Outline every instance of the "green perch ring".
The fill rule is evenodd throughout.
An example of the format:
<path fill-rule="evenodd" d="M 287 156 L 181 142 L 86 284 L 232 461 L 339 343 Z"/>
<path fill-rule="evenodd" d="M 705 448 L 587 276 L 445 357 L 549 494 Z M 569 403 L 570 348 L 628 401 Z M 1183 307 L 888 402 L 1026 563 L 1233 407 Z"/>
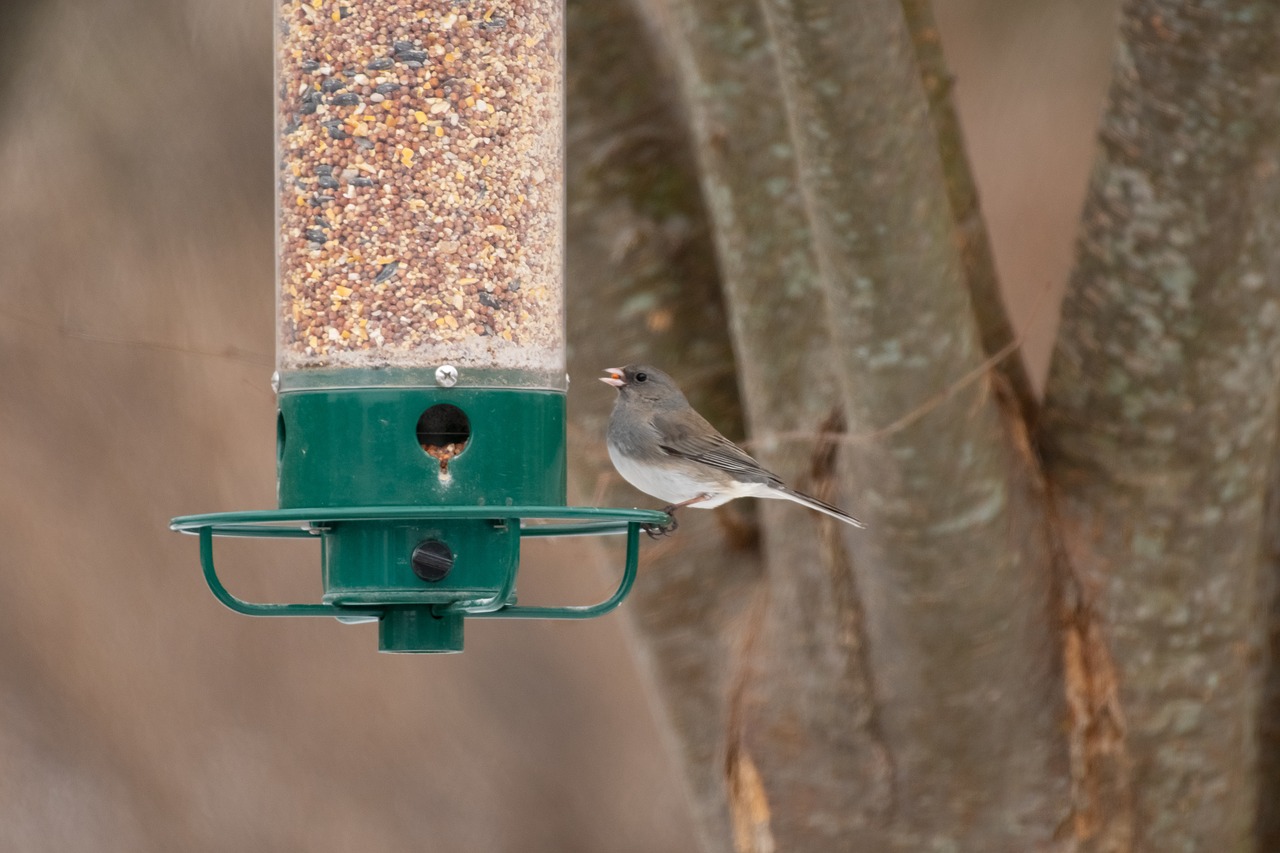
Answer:
<path fill-rule="evenodd" d="M 179 517 L 170 522 L 173 530 L 198 536 L 204 577 L 216 598 L 231 610 L 250 616 L 327 616 L 349 623 L 379 621 L 379 651 L 409 653 L 455 652 L 463 650 L 463 618 L 587 619 L 615 610 L 629 592 L 636 577 L 641 529 L 645 524 L 665 524 L 669 517 L 660 511 L 569 507 L 466 507 L 402 506 L 298 509 L 252 512 L 230 512 Z M 521 539 L 626 534 L 626 560 L 621 579 L 612 595 L 593 605 L 549 607 L 522 606 L 515 603 L 516 563 L 509 565 L 496 589 L 454 587 L 446 591 L 433 587 L 456 569 L 466 571 L 461 554 L 446 556 L 415 545 L 404 559 L 393 559 L 383 566 L 368 564 L 335 578 L 334 545 L 355 530 L 361 543 L 369 538 L 367 525 L 399 532 L 463 521 L 476 523 L 500 536 L 506 534 L 517 549 Z M 321 603 L 300 604 L 248 602 L 229 592 L 218 576 L 214 560 L 214 537 L 321 539 L 327 590 Z M 402 574 L 399 584 L 386 586 L 387 575 Z M 423 543 L 442 541 L 428 538 Z"/>
<path fill-rule="evenodd" d="M 381 652 L 461 652 L 465 617 L 579 619 L 603 615 L 622 603 L 636 577 L 640 530 L 670 521 L 662 511 L 566 506 L 565 394 L 553 389 L 442 386 L 433 373 L 418 375 L 347 369 L 339 375 L 345 388 L 314 373 L 280 376 L 277 445 L 279 509 L 186 516 L 172 519 L 171 529 L 198 536 L 204 577 L 216 598 L 235 612 L 256 616 L 330 616 L 345 622 L 378 621 Z M 619 586 L 609 598 L 590 606 L 535 607 L 516 604 L 516 583 L 523 539 L 611 534 L 626 535 L 626 561 Z M 324 593 L 319 603 L 254 603 L 231 594 L 219 578 L 214 559 L 214 537 L 319 539 Z"/>

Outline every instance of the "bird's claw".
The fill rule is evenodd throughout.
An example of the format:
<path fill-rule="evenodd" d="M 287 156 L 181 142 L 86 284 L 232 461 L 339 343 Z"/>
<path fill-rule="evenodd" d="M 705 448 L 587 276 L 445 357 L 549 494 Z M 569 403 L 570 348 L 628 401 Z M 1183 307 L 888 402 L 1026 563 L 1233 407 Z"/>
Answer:
<path fill-rule="evenodd" d="M 641 529 L 645 531 L 651 538 L 656 539 L 666 536 L 676 531 L 679 525 L 675 517 L 675 506 L 669 506 L 662 509 L 668 516 L 668 522 L 662 525 L 654 524 L 642 524 Z"/>

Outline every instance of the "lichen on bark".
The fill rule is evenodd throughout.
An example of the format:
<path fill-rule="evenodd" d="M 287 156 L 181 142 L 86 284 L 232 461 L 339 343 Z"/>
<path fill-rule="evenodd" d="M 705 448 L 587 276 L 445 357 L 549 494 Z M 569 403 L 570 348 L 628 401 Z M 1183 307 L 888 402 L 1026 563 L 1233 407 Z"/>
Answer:
<path fill-rule="evenodd" d="M 1257 597 L 1264 479 L 1274 440 L 1280 346 L 1280 294 L 1272 284 L 1280 271 L 1275 145 L 1280 21 L 1273 4 L 1234 2 L 1189 5 L 1161 0 L 1136 0 L 1125 7 L 1110 96 L 1047 393 L 1041 442 L 1055 499 L 1072 543 L 1072 561 L 1098 616 L 1115 664 L 1133 774 L 1138 849 L 1248 849 L 1258 786 L 1253 767 L 1262 622 Z"/>

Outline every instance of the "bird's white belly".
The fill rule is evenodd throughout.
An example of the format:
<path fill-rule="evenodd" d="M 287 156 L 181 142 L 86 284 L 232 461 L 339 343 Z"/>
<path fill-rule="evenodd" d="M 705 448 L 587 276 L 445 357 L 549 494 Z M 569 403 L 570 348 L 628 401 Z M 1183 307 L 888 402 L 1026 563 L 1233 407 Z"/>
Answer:
<path fill-rule="evenodd" d="M 671 504 L 681 503 L 703 494 L 711 494 L 710 500 L 691 505 L 700 508 L 709 508 L 718 506 L 738 496 L 738 494 L 721 492 L 717 487 L 704 481 L 697 480 L 685 474 L 678 468 L 662 465 L 644 465 L 609 448 L 609 455 L 617 471 L 628 483 L 647 494 Z"/>

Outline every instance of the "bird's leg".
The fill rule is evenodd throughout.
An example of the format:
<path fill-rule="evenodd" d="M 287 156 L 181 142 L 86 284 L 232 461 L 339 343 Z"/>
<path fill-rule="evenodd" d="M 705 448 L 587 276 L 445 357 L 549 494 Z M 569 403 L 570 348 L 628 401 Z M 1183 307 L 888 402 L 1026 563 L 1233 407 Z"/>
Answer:
<path fill-rule="evenodd" d="M 642 525 L 643 530 L 655 539 L 672 533 L 678 528 L 678 522 L 675 517 L 675 511 L 683 507 L 692 505 L 710 499 L 711 495 L 707 493 L 701 493 L 693 498 L 664 507 L 663 511 L 670 517 L 668 523 L 664 525 L 654 525 L 650 524 Z"/>

